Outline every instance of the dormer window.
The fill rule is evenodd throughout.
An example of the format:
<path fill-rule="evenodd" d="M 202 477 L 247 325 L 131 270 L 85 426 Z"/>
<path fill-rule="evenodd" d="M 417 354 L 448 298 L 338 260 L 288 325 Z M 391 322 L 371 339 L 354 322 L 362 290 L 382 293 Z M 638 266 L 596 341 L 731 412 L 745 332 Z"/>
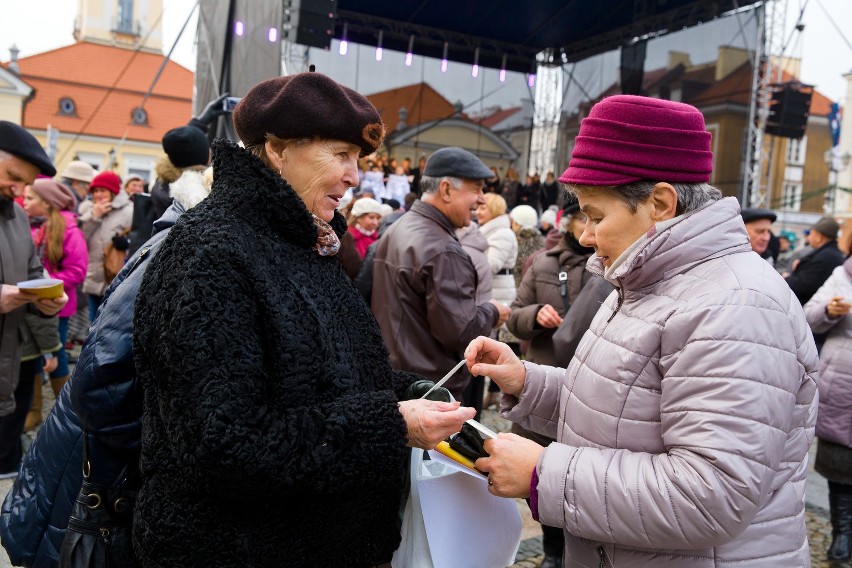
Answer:
<path fill-rule="evenodd" d="M 72 98 L 68 97 L 64 97 L 59 100 L 58 114 L 64 116 L 76 117 L 77 113 L 76 104 Z"/>
<path fill-rule="evenodd" d="M 143 107 L 137 107 L 131 110 L 131 123 L 135 125 L 148 125 L 148 118 L 147 113 Z"/>

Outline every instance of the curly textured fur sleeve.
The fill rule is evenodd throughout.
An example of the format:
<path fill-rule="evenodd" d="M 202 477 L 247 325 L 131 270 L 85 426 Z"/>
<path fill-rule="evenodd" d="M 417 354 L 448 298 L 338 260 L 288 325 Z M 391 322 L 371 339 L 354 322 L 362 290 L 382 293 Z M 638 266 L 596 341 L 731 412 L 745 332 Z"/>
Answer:
<path fill-rule="evenodd" d="M 341 325 L 345 330 L 327 329 L 297 288 L 269 299 L 262 295 L 276 293 L 288 284 L 252 281 L 248 267 L 221 260 L 214 247 L 195 251 L 196 258 L 166 253 L 157 258 L 145 278 L 136 312 L 134 344 L 146 392 L 145 417 L 155 426 L 161 423 L 169 448 L 154 451 L 166 451 L 177 466 L 214 483 L 232 483 L 259 493 L 300 494 L 335 494 L 366 486 L 380 487 L 400 474 L 406 454 L 406 427 L 397 406 L 398 393 L 409 377 L 398 375 L 373 378 L 374 385 L 362 386 L 366 372 L 356 375 L 352 367 L 367 357 L 341 358 L 340 352 L 357 351 L 344 335 L 347 323 L 330 317 L 325 325 Z M 186 274 L 187 266 L 198 273 L 177 282 L 174 273 Z M 371 360 L 361 365 L 379 367 Z"/>

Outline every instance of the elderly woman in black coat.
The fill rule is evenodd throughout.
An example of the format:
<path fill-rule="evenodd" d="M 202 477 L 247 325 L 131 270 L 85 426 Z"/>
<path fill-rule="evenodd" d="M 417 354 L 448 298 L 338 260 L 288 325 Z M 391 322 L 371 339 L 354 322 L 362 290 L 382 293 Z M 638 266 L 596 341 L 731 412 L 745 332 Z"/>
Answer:
<path fill-rule="evenodd" d="M 370 566 L 388 562 L 399 543 L 399 514 L 409 447 L 431 448 L 475 414 L 453 403 L 406 399 L 406 391 L 419 376 L 392 370 L 377 324 L 335 255 L 347 223 L 335 209 L 348 187 L 358 185 L 357 159 L 376 150 L 384 134 L 379 114 L 366 98 L 315 72 L 262 81 L 244 97 L 234 113 L 234 125 L 246 149 L 225 141 L 214 142 L 214 182 L 211 196 L 177 223 L 145 275 L 135 312 L 134 351 L 145 394 L 141 463 L 142 483 L 134 519 L 134 545 L 142 566 Z"/>

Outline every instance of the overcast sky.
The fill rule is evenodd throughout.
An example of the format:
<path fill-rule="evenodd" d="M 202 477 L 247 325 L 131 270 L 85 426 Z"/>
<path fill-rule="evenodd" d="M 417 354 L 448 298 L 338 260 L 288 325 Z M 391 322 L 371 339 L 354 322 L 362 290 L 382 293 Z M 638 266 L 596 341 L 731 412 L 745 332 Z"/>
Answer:
<path fill-rule="evenodd" d="M 337 80 L 367 94 L 390 88 L 426 81 L 451 101 L 462 100 L 474 113 L 481 108 L 495 105 L 514 106 L 523 97 L 530 98 L 530 93 L 524 75 L 509 73 L 505 83 L 498 82 L 496 70 L 482 70 L 478 78 L 471 77 L 469 65 L 452 65 L 446 74 L 440 73 L 438 61 L 415 56 L 413 67 L 403 66 L 403 54 L 386 51 L 382 63 L 375 62 L 373 48 L 352 46 L 345 57 L 337 54 L 336 45 L 327 54 L 311 49 L 311 60 Z M 802 57 L 802 79 L 833 100 L 845 100 L 846 83 L 841 74 L 852 71 L 852 26 L 852 0 L 786 0 L 788 22 L 785 28 L 785 38 L 791 38 L 785 55 Z M 73 43 L 72 30 L 78 2 L 70 0 L 31 0 L 16 3 L 14 10 L 8 10 L 0 20 L 0 60 L 9 60 L 8 48 L 15 43 L 24 57 Z M 713 60 L 718 43 L 737 43 L 743 39 L 735 37 L 738 25 L 723 24 L 720 32 L 709 29 L 685 42 L 680 34 L 673 34 L 656 48 L 650 45 L 646 70 L 657 66 L 669 49 L 691 50 L 693 64 Z M 617 51 L 578 68 L 574 78 L 592 95 L 609 84 L 618 65 Z M 164 51 L 168 51 L 195 4 L 195 0 L 163 0 L 165 13 L 163 19 Z M 195 22 L 194 18 L 176 45 L 172 59 L 191 69 L 195 68 Z M 801 33 L 790 32 L 803 5 L 805 30 Z M 356 65 L 355 58 L 359 52 L 362 58 Z M 840 32 L 835 26 L 835 22 L 842 24 Z M 753 48 L 753 38 L 748 38 L 749 45 Z"/>

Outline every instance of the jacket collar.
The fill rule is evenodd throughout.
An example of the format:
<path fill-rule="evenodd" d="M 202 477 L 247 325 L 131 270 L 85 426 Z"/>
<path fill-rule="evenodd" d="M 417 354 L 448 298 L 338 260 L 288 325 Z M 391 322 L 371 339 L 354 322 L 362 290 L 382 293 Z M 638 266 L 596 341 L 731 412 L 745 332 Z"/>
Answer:
<path fill-rule="evenodd" d="M 480 230 L 484 235 L 489 235 L 501 229 L 511 229 L 511 224 L 509 214 L 502 214 L 492 219 L 488 222 L 480 226 Z"/>
<path fill-rule="evenodd" d="M 560 267 L 566 266 L 570 267 L 586 263 L 590 257 L 591 253 L 583 255 L 577 253 L 568 246 L 564 233 L 556 245 L 544 253 L 544 255 L 557 257 L 558 262 Z"/>
<path fill-rule="evenodd" d="M 318 231 L 312 215 L 294 189 L 275 172 L 248 151 L 225 139 L 216 139 L 212 144 L 214 155 L 214 179 L 211 194 L 206 201 L 210 206 L 227 211 L 243 218 L 250 224 L 278 235 L 290 242 L 303 247 L 312 247 L 316 242 Z M 340 239 L 347 230 L 346 221 L 337 210 L 330 224 Z"/>
<path fill-rule="evenodd" d="M 623 253 L 609 268 L 605 268 L 597 256 L 592 256 L 586 265 L 590 271 L 605 278 L 615 286 L 627 289 L 640 289 L 657 283 L 714 258 L 751 251 L 748 236 L 740 214 L 739 204 L 735 198 L 729 197 L 709 204 L 698 210 L 658 223 Z"/>
<path fill-rule="evenodd" d="M 444 229 L 449 234 L 457 239 L 455 232 L 455 228 L 449 219 L 435 207 L 420 200 L 416 200 L 412 206 L 410 212 L 427 218 L 433 221 Z"/>

